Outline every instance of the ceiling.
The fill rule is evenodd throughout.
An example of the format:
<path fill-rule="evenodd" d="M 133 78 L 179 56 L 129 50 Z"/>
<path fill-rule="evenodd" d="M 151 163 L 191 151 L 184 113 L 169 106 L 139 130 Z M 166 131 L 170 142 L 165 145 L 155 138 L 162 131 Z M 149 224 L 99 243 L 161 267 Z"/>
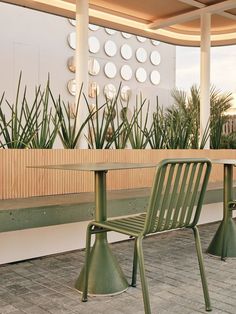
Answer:
<path fill-rule="evenodd" d="M 116 29 L 178 45 L 195 46 L 199 46 L 200 42 L 200 16 L 205 13 L 211 15 L 211 42 L 212 46 L 236 44 L 236 0 L 163 0 L 147 0 L 143 1 L 131 0 L 89 0 L 89 10 L 90 22 L 102 26 Z M 4 0 L 3 2 L 10 3 L 70 18 L 75 18 L 76 0 Z"/>

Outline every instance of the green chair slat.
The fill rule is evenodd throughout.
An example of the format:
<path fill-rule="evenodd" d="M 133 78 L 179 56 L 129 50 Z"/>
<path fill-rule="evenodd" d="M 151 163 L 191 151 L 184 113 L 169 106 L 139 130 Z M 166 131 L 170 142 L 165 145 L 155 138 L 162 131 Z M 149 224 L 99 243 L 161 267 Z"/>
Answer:
<path fill-rule="evenodd" d="M 163 167 L 157 169 L 155 176 L 154 183 L 152 188 L 151 195 L 154 195 L 150 199 L 148 208 L 152 208 L 152 210 L 147 210 L 147 217 L 145 225 L 144 232 L 145 234 L 153 230 L 153 222 L 154 222 L 157 215 L 158 208 L 161 206 L 163 198 L 162 187 L 163 183 L 164 185 L 165 176 L 167 165 L 163 165 Z"/>
<path fill-rule="evenodd" d="M 179 182 L 182 170 L 183 165 L 182 164 L 180 165 L 176 165 L 177 170 L 176 171 L 176 177 L 172 192 L 171 193 L 169 208 L 167 212 L 166 218 L 166 222 L 164 226 L 165 229 L 168 229 L 169 227 L 173 228 L 173 224 L 177 222 L 172 220 L 174 215 L 173 209 L 177 206 L 176 205 L 178 197 L 178 190 Z M 172 221 L 171 226 L 168 227 L 168 221 Z"/>
<path fill-rule="evenodd" d="M 187 179 L 188 182 L 186 184 L 187 189 L 185 193 L 184 193 L 185 195 L 183 204 L 182 209 L 180 215 L 179 221 L 180 225 L 179 227 L 180 227 L 185 224 L 185 219 L 188 208 L 189 210 L 189 205 L 191 201 L 192 197 L 192 191 L 191 193 L 193 186 L 193 182 L 197 164 L 193 164 L 195 165 L 190 165 L 190 171 L 189 176 Z"/>
<path fill-rule="evenodd" d="M 163 199 L 160 208 L 157 208 L 157 215 L 159 219 L 158 218 L 157 230 L 161 230 L 163 227 L 163 220 L 165 217 L 167 207 L 168 209 L 168 204 L 170 200 L 169 195 L 170 197 L 170 192 L 172 181 L 175 165 L 171 163 L 170 167 L 164 168 L 168 171 L 166 171 L 166 176 L 168 177 L 166 185 L 165 182 L 161 182 L 158 184 L 162 184 L 162 190 L 164 185 L 165 186 Z"/>
<path fill-rule="evenodd" d="M 177 203 L 174 212 L 173 223 L 172 227 L 174 228 L 178 228 L 179 224 L 179 217 L 181 213 L 182 206 L 185 193 L 186 185 L 186 183 L 189 171 L 190 165 L 188 164 L 186 164 L 184 168 L 184 172 L 182 178 L 182 179 L 180 182 L 180 189 L 179 191 Z"/>
<path fill-rule="evenodd" d="M 116 222 L 112 221 L 108 221 L 105 225 L 103 222 L 99 223 L 101 222 L 96 223 L 96 227 L 100 228 L 103 228 L 103 230 L 100 229 L 96 230 L 96 228 L 91 232 L 94 233 L 92 232 L 96 233 L 97 231 L 99 232 L 112 230 L 117 232 L 125 234 L 131 236 L 137 237 L 140 233 L 142 231 L 143 227 L 137 228 L 139 227 L 134 228 L 134 227 L 129 225 L 128 222 L 125 224 L 121 225 Z"/>
<path fill-rule="evenodd" d="M 125 220 L 112 222 L 109 223 L 112 224 L 112 223 L 116 225 L 116 226 L 120 226 L 122 227 L 126 226 L 134 228 L 141 230 L 143 229 L 144 224 L 145 220 L 143 220 L 143 223 L 139 222 L 139 223 L 134 222 L 136 221 L 127 220 L 129 219 Z"/>
<path fill-rule="evenodd" d="M 197 198 L 199 188 L 201 179 L 202 179 L 204 165 L 202 164 L 200 164 L 199 167 L 199 169 L 195 183 L 195 185 L 194 189 L 192 193 L 191 201 L 189 207 L 189 208 L 186 219 L 186 224 L 189 225 L 191 224 L 191 220 L 193 211 Z M 196 210 L 197 212 L 197 207 Z"/>

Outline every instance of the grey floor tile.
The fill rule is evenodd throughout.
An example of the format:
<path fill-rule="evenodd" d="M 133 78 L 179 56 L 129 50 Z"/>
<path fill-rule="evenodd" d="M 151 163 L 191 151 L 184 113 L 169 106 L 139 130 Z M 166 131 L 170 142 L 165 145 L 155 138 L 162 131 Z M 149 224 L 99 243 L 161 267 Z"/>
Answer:
<path fill-rule="evenodd" d="M 83 265 L 84 259 L 84 251 L 74 251 L 68 253 L 45 257 L 18 263 L 0 266 L 0 314 L 107 314 L 144 314 L 143 306 L 142 293 L 139 276 L 137 280 L 137 288 L 130 287 L 126 292 L 119 295 L 107 297 L 89 297 L 89 301 L 85 303 L 81 302 L 81 295 L 73 286 Z M 186 314 L 205 313 L 202 289 L 192 232 L 181 230 L 170 233 L 149 237 L 144 240 L 144 251 L 146 270 L 146 275 L 148 280 L 151 305 L 153 314 Z M 229 259 L 225 262 L 204 253 L 205 264 L 213 310 L 213 314 L 236 314 L 236 259 Z M 133 248 L 133 241 L 112 244 L 111 246 L 129 282 L 131 278 Z M 217 224 L 212 224 L 199 227 L 204 251 L 207 247 L 217 228 Z"/>

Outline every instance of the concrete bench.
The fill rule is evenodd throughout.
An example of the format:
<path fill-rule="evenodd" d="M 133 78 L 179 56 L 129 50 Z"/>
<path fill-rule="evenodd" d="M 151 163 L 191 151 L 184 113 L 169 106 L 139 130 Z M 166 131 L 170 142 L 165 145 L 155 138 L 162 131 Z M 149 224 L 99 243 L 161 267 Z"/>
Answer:
<path fill-rule="evenodd" d="M 4 200 L 0 200 L 0 232 L 19 230 L 70 223 L 92 220 L 94 217 L 94 211 L 95 207 L 94 200 L 94 193 L 80 193 L 74 194 L 57 195 Z M 150 192 L 150 188 L 145 188 L 141 189 L 108 191 L 108 216 L 112 217 L 138 213 L 144 211 L 147 205 Z M 223 198 L 223 183 L 209 183 L 204 202 L 204 204 L 208 204 L 222 202 Z"/>

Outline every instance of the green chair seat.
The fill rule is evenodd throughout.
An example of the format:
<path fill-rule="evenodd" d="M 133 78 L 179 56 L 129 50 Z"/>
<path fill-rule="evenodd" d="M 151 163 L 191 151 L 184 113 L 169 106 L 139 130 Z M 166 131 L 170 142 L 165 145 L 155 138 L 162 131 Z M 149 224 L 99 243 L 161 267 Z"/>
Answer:
<path fill-rule="evenodd" d="M 128 235 L 132 236 L 136 236 L 141 233 L 143 229 L 145 224 L 146 217 L 146 213 L 136 215 L 125 218 L 116 219 L 108 220 L 104 222 L 93 222 L 93 226 L 99 227 L 102 228 L 109 230 L 115 231 Z M 158 223 L 158 217 L 156 217 L 155 222 L 153 229 L 150 233 L 157 233 L 158 231 L 156 230 Z M 170 220 L 168 226 L 167 225 L 167 230 L 169 229 L 173 230 L 172 225 L 174 220 Z M 164 219 L 162 226 L 166 225 L 165 224 L 165 221 Z"/>
<path fill-rule="evenodd" d="M 137 236 L 143 230 L 145 222 L 146 216 L 146 214 L 142 214 L 138 215 L 132 216 L 126 218 L 114 219 L 99 223 L 95 222 L 93 224 L 94 226 L 102 228 L 109 230 L 111 229 L 118 232 L 132 236 Z"/>

